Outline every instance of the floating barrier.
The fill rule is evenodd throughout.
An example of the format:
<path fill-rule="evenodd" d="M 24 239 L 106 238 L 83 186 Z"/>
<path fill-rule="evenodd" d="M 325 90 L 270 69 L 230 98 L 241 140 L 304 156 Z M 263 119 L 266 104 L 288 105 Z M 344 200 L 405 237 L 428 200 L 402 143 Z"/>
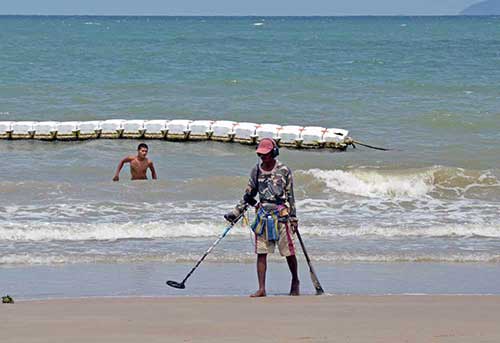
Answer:
<path fill-rule="evenodd" d="M 234 141 L 240 143 L 255 144 L 258 137 L 256 133 L 257 128 L 259 124 L 246 122 L 242 122 L 237 124 L 233 127 L 234 135 Z"/>
<path fill-rule="evenodd" d="M 168 128 L 167 130 L 167 125 L 168 121 L 166 120 L 152 120 L 148 121 L 144 121 L 144 138 L 149 139 L 164 139 L 166 135 Z"/>
<path fill-rule="evenodd" d="M 278 131 L 279 142 L 278 142 L 280 146 L 291 147 L 302 147 L 302 141 L 301 134 L 304 128 L 300 126 L 284 126 Z"/>
<path fill-rule="evenodd" d="M 81 140 L 92 139 L 96 139 L 100 137 L 101 131 L 100 121 L 88 121 L 84 122 L 79 122 L 77 128 L 77 139 Z"/>
<path fill-rule="evenodd" d="M 214 122 L 215 121 L 205 120 L 198 120 L 196 121 L 192 121 L 189 126 L 190 132 L 189 139 L 192 140 L 209 140 L 213 133 L 212 126 Z"/>
<path fill-rule="evenodd" d="M 12 122 L 8 121 L 0 121 L 0 139 L 8 139 L 11 137 L 12 127 Z"/>
<path fill-rule="evenodd" d="M 58 130 L 57 129 L 57 124 L 59 123 L 52 121 L 46 121 L 42 122 L 34 123 L 33 128 L 34 133 L 33 137 L 34 139 L 43 140 L 53 140 L 56 138 Z"/>
<path fill-rule="evenodd" d="M 300 140 L 301 147 L 323 147 L 325 144 L 324 135 L 327 129 L 322 127 L 304 127 L 301 132 Z"/>
<path fill-rule="evenodd" d="M 256 134 L 258 138 L 257 140 L 259 141 L 264 138 L 271 138 L 275 140 L 277 143 L 280 140 L 279 133 L 281 126 L 274 124 L 262 124 L 258 126 L 256 130 Z"/>
<path fill-rule="evenodd" d="M 56 122 L 55 132 L 56 134 L 55 138 L 59 140 L 75 140 L 79 138 L 79 122 L 75 121 L 70 121 L 72 122 Z"/>
<path fill-rule="evenodd" d="M 209 140 L 225 142 L 235 142 L 243 144 L 257 144 L 262 138 L 272 138 L 276 140 L 279 146 L 294 148 L 321 148 L 344 149 L 355 142 L 348 136 L 349 132 L 343 129 L 311 126 L 282 126 L 275 124 L 262 124 L 247 122 L 200 120 L 187 120 L 183 119 L 167 120 L 134 120 L 112 119 L 101 121 L 70 121 L 66 122 L 46 121 L 37 122 L 33 121 L 0 121 L 0 139 L 74 140 L 98 139 L 102 138 L 111 139 L 157 139 L 173 141 L 194 141 Z"/>
<path fill-rule="evenodd" d="M 145 121 L 143 120 L 128 120 L 124 122 L 123 123 L 122 125 L 123 129 L 122 138 L 133 138 L 138 139 L 143 138 L 145 133 L 145 129 L 144 127 Z"/>
<path fill-rule="evenodd" d="M 215 121 L 212 125 L 212 131 L 211 140 L 218 141 L 227 142 L 229 142 L 233 141 L 235 135 L 234 128 L 237 124 L 237 122 L 229 121 Z"/>
<path fill-rule="evenodd" d="M 188 139 L 190 135 L 190 130 L 189 126 L 191 122 L 190 120 L 172 120 L 167 123 L 167 129 L 166 138 L 169 140 L 179 141 L 183 141 Z"/>
<path fill-rule="evenodd" d="M 12 125 L 10 136 L 11 139 L 29 139 L 33 138 L 35 132 L 34 130 L 34 126 L 37 122 L 29 121 L 21 121 L 17 122 L 13 122 Z"/>
<path fill-rule="evenodd" d="M 119 120 L 121 119 L 116 120 L 115 119 L 111 120 L 106 120 L 100 123 L 100 137 L 98 138 L 103 138 L 114 139 L 121 138 L 124 130 L 123 127 L 125 120 Z"/>

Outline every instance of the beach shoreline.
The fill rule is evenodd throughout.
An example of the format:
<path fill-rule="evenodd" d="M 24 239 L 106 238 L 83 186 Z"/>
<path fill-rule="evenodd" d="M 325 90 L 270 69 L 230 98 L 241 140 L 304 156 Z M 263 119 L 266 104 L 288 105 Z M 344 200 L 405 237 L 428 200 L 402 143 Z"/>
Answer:
<path fill-rule="evenodd" d="M 497 318 L 500 313 L 500 296 L 486 296 L 455 295 L 449 296 L 420 295 L 367 296 L 304 296 L 298 297 L 278 296 L 256 299 L 241 296 L 229 297 L 160 297 L 92 298 L 22 301 L 11 305 L 3 304 L 0 313 L 0 326 L 2 333 L 2 342 L 122 342 L 223 342 L 227 341 L 250 342 L 477 342 L 498 342 L 500 338 L 500 329 Z"/>
<path fill-rule="evenodd" d="M 181 281 L 193 265 L 187 262 L 174 264 L 166 263 L 104 264 L 75 264 L 28 266 L 13 266 L 0 268 L 2 276 L 1 294 L 9 294 L 17 300 L 40 300 L 64 298 L 110 297 L 218 296 L 245 296 L 254 292 L 258 284 L 254 264 L 228 263 L 204 263 L 189 279 L 184 290 L 175 289 L 164 284 L 168 280 Z M 325 292 L 340 295 L 390 295 L 417 294 L 440 295 L 500 295 L 500 266 L 496 264 L 468 264 L 416 263 L 362 263 L 328 264 L 315 261 L 314 267 Z M 284 295 L 288 292 L 290 284 L 290 275 L 285 261 L 268 263 L 267 291 L 270 296 Z M 299 270 L 302 296 L 315 294 L 305 261 L 299 255 Z"/>

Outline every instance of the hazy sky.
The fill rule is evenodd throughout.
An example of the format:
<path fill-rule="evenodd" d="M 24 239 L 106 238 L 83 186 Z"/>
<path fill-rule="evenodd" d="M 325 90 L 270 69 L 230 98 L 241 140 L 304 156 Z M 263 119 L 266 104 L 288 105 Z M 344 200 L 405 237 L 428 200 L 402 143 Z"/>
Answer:
<path fill-rule="evenodd" d="M 469 5 L 480 1 L 478 0 L 304 0 L 300 1 L 288 0 L 150 0 L 0 0 L 0 14 L 59 14 L 136 15 L 401 15 L 451 15 L 456 14 Z"/>

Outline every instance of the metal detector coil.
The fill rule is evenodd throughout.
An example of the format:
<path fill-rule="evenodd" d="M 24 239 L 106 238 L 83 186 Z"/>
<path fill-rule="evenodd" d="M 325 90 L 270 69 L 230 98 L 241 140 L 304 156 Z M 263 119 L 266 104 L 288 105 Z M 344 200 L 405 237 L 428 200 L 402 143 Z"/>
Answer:
<path fill-rule="evenodd" d="M 174 288 L 183 289 L 185 288 L 185 284 L 184 283 L 180 283 L 175 281 L 170 280 L 166 282 L 166 284 Z"/>

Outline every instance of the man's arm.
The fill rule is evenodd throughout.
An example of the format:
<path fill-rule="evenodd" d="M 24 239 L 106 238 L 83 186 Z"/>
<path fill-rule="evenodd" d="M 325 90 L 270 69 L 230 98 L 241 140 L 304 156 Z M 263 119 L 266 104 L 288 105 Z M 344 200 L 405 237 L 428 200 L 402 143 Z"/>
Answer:
<path fill-rule="evenodd" d="M 254 167 L 251 172 L 249 180 L 244 194 L 242 198 L 237 206 L 238 209 L 241 210 L 248 204 L 252 206 L 254 206 L 258 203 L 255 199 L 256 194 L 257 196 L 258 191 L 257 168 Z"/>
<path fill-rule="evenodd" d="M 119 175 L 123 166 L 125 163 L 129 163 L 132 161 L 133 157 L 127 156 L 120 161 L 114 176 L 113 179 L 113 181 L 119 181 Z"/>
<path fill-rule="evenodd" d="M 152 175 L 152 179 L 156 180 L 157 179 L 157 175 L 155 170 L 154 165 L 152 161 L 149 162 L 149 167 L 151 171 Z"/>
<path fill-rule="evenodd" d="M 232 222 L 246 209 L 248 205 L 255 206 L 258 202 L 254 199 L 258 192 L 258 188 L 257 171 L 255 167 L 251 173 L 249 181 L 244 194 L 240 202 L 236 205 L 234 209 L 225 215 L 224 214 L 224 218 L 230 222 Z"/>

